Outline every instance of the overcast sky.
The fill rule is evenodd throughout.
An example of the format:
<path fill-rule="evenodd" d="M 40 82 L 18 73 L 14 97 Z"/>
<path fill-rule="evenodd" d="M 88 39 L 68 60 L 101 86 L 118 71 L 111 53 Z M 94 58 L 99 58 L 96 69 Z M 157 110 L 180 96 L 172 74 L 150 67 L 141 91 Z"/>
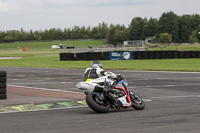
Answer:
<path fill-rule="evenodd" d="M 0 0 L 0 30 L 19 30 L 22 28 L 27 31 L 31 29 L 36 30 L 42 30 L 52 28 L 61 28 L 61 29 L 74 27 L 74 25 L 81 26 L 98 26 L 98 23 L 104 22 L 110 24 L 123 24 L 126 26 L 128 26 L 134 17 L 150 18 L 151 17 L 155 18 L 159 18 L 163 12 L 172 11 L 178 15 L 189 14 L 200 14 L 200 0 Z"/>

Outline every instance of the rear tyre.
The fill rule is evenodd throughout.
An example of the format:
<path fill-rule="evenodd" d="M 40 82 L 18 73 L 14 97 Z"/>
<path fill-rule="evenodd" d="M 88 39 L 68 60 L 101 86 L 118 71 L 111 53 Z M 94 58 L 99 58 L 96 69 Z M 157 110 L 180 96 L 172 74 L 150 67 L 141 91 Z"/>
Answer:
<path fill-rule="evenodd" d="M 102 93 L 96 92 L 91 92 L 90 94 L 89 92 L 86 96 L 86 101 L 89 107 L 93 110 L 98 113 L 105 113 L 109 112 L 110 108 L 110 105 L 108 101 L 106 100 L 101 100 L 100 98 L 100 94 Z"/>
<path fill-rule="evenodd" d="M 143 110 L 145 108 L 145 104 L 141 97 L 136 94 L 132 92 L 130 92 L 131 101 L 132 103 L 132 107 L 138 110 Z"/>

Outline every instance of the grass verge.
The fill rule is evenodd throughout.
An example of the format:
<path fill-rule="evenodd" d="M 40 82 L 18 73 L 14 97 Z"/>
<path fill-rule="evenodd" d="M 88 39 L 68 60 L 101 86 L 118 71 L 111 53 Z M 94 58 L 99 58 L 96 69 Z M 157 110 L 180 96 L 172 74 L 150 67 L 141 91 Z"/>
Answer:
<path fill-rule="evenodd" d="M 167 59 L 163 60 L 131 60 L 111 61 L 101 61 L 103 65 L 104 69 L 118 69 L 131 70 L 152 71 L 196 71 L 200 72 L 200 59 Z M 21 59 L 16 59 L 0 60 L 0 66 L 17 67 L 32 67 L 53 68 L 57 68 L 76 69 L 84 69 L 88 67 L 90 67 L 91 61 L 60 61 L 59 58 L 59 53 L 47 54 L 42 53 L 42 54 L 33 55 L 25 56 Z"/>
<path fill-rule="evenodd" d="M 75 46 L 81 48 L 86 48 L 89 46 L 96 47 L 100 47 L 106 43 L 104 41 L 94 40 L 87 40 L 85 41 L 81 41 L 49 42 L 42 42 L 18 43 L 0 44 L 0 57 L 24 57 L 21 59 L 6 59 L 0 60 L 0 66 L 15 67 L 34 67 L 51 68 L 55 68 L 78 69 L 84 69 L 88 67 L 90 67 L 91 61 L 60 61 L 59 58 L 59 53 L 64 52 L 68 52 L 72 50 L 51 50 L 51 45 L 66 44 L 70 44 L 70 46 Z M 162 60 L 132 60 L 110 61 L 101 61 L 103 65 L 104 69 L 119 69 L 128 70 L 151 71 L 193 71 L 200 72 L 200 59 L 166 59 Z M 30 50 L 26 51 L 21 51 L 23 50 L 17 47 L 22 47 L 24 46 L 28 46 Z"/>

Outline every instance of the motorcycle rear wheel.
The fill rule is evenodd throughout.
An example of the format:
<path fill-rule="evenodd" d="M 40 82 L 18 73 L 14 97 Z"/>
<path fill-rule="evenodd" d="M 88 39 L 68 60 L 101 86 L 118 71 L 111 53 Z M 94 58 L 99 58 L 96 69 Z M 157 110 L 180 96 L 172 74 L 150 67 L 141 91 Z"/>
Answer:
<path fill-rule="evenodd" d="M 131 101 L 132 103 L 132 107 L 138 110 L 143 110 L 145 108 L 145 104 L 141 97 L 136 94 L 132 92 L 130 92 Z"/>
<path fill-rule="evenodd" d="M 98 113 L 105 113 L 109 112 L 110 108 L 110 103 L 106 100 L 101 100 L 99 99 L 100 93 L 98 92 L 90 92 L 92 93 L 88 93 L 86 96 L 86 102 L 91 109 Z"/>

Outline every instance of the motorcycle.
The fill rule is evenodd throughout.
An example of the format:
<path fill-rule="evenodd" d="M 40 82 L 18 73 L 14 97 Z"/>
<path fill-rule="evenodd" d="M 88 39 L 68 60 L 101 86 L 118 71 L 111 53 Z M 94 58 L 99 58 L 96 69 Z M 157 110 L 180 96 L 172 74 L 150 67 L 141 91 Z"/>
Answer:
<path fill-rule="evenodd" d="M 116 79 L 115 77 L 115 79 L 111 76 L 104 76 L 97 79 L 94 79 L 90 81 L 80 82 L 75 86 L 80 89 L 85 91 L 86 97 L 86 102 L 91 109 L 98 113 L 106 113 L 110 111 L 112 109 L 118 109 L 129 108 L 131 107 L 136 109 L 137 110 L 142 110 L 145 108 L 145 104 L 141 97 L 128 89 L 128 83 L 125 78 L 118 74 Z"/>

